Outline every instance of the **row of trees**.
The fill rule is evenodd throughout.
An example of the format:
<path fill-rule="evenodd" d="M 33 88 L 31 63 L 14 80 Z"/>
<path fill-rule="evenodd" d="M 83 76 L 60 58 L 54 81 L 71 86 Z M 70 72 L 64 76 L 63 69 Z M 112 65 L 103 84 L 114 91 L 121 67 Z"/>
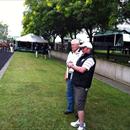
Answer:
<path fill-rule="evenodd" d="M 0 40 L 7 40 L 8 30 L 8 26 L 7 25 L 2 23 L 1 21 L 0 23 Z"/>
<path fill-rule="evenodd" d="M 128 23 L 128 18 L 130 18 L 130 2 L 129 0 L 123 1 L 125 2 L 120 2 L 120 0 L 32 0 L 25 0 L 26 11 L 24 12 L 23 23 L 23 34 L 32 33 L 43 36 L 45 38 L 49 41 L 51 38 L 55 39 L 58 34 L 61 38 L 63 44 L 63 38 L 68 35 L 72 38 L 76 37 L 76 34 L 80 32 L 83 28 L 85 29 L 89 37 L 91 42 L 92 42 L 93 32 L 94 34 L 95 30 L 99 30 L 104 31 L 108 29 L 116 29 L 116 25 L 121 22 L 127 21 Z"/>

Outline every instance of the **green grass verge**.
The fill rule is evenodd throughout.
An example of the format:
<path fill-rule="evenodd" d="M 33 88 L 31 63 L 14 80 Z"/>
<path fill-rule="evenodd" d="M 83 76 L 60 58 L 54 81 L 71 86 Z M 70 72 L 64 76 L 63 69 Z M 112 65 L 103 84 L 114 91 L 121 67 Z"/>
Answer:
<path fill-rule="evenodd" d="M 63 77 L 65 70 L 65 65 L 59 61 L 53 59 L 49 60 L 45 60 L 41 57 L 36 59 L 33 53 L 16 52 L 14 55 L 9 67 L 4 76 L 0 81 L 0 130 L 71 130 L 75 129 L 71 127 L 70 124 L 71 121 L 75 121 L 74 115 L 66 116 L 62 114 L 66 107 L 66 84 Z M 88 99 L 86 107 L 86 120 L 89 130 L 130 130 L 130 96 L 106 84 L 94 79 L 93 82 L 92 87 L 89 92 Z"/>

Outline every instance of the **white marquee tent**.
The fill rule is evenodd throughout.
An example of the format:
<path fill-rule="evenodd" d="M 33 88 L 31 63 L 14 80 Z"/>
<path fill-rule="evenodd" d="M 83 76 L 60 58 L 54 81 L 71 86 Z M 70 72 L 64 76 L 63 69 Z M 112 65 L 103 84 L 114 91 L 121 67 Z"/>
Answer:
<path fill-rule="evenodd" d="M 15 47 L 16 49 L 25 50 L 29 50 L 33 51 L 37 43 L 38 43 L 40 47 L 42 44 L 48 43 L 48 41 L 44 39 L 44 38 L 31 33 L 28 34 L 15 39 L 16 42 Z"/>
<path fill-rule="evenodd" d="M 16 39 L 16 41 L 24 42 L 28 42 L 39 43 L 48 43 L 48 41 L 44 39 L 44 38 L 31 33 L 26 35 L 25 35 Z"/>

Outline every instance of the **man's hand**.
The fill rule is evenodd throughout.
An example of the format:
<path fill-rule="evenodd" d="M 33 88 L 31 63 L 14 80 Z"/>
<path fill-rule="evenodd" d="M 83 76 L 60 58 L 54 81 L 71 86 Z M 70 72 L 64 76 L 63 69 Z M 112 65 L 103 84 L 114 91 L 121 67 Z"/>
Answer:
<path fill-rule="evenodd" d="M 65 72 L 64 79 L 65 80 L 69 79 L 68 78 L 68 77 Z"/>
<path fill-rule="evenodd" d="M 73 68 L 71 67 L 74 66 L 73 62 L 68 62 L 67 65 L 69 68 Z"/>

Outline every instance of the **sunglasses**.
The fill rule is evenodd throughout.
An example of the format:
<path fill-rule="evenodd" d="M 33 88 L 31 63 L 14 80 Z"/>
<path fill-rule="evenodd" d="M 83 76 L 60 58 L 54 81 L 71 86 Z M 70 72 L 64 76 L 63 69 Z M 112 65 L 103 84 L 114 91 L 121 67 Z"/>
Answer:
<path fill-rule="evenodd" d="M 87 48 L 85 47 L 81 47 L 81 49 Z"/>

